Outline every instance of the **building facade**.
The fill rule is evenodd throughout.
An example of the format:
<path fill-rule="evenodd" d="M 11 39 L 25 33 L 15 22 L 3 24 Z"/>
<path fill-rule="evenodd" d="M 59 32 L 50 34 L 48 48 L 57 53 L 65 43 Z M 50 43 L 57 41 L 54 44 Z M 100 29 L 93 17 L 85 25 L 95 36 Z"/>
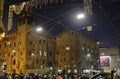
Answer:
<path fill-rule="evenodd" d="M 99 61 L 99 46 L 98 42 L 94 39 L 82 33 L 78 33 L 70 31 L 67 31 L 63 33 L 58 36 L 56 40 L 56 50 L 57 48 L 56 57 L 56 68 L 58 71 L 61 70 L 65 70 L 65 72 L 82 72 L 83 69 L 88 69 L 95 68 L 93 69 L 97 68 L 96 69 L 100 68 L 99 65 L 100 64 Z"/>
<path fill-rule="evenodd" d="M 33 21 L 30 16 L 23 12 L 24 13 L 20 14 L 19 19 L 18 27 L 16 31 L 11 33 L 11 34 L 5 36 L 7 37 L 0 41 L 0 60 L 1 60 L 0 64 L 1 70 L 6 68 L 6 72 L 9 73 L 21 73 L 38 72 L 43 73 L 43 71 L 45 72 L 49 71 L 49 70 L 54 68 L 54 61 L 55 45 L 55 41 L 54 37 L 50 34 L 45 34 L 43 35 L 36 32 L 35 31 L 35 25 Z"/>

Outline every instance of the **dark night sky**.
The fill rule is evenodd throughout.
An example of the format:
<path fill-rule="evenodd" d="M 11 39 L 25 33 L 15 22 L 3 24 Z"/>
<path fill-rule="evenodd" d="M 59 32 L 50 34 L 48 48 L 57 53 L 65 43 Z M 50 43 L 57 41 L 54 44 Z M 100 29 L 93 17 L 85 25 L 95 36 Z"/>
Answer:
<path fill-rule="evenodd" d="M 120 0 L 99 0 L 100 1 L 99 6 L 97 6 L 94 2 L 93 5 L 93 16 L 87 15 L 85 19 L 81 20 L 77 20 L 75 17 L 75 15 L 81 11 L 82 11 L 82 8 L 80 4 L 82 2 L 79 0 L 64 0 L 64 4 L 61 5 L 61 4 L 56 5 L 56 7 L 54 6 L 48 6 L 44 8 L 40 9 L 41 8 L 35 8 L 34 11 L 34 15 L 36 22 L 36 26 L 40 25 L 42 24 L 47 30 L 56 34 L 57 34 L 64 30 L 65 29 L 71 29 L 75 31 L 81 31 L 86 33 L 87 34 L 100 41 L 101 48 L 102 47 L 120 47 Z M 7 13 L 7 9 L 7 8 L 9 4 L 18 3 L 25 0 L 5 0 L 5 6 L 6 11 L 3 12 Z M 89 25 L 92 25 L 93 29 L 91 32 L 87 32 L 85 28 L 85 27 Z M 7 14 L 4 14 L 4 18 L 5 17 L 4 21 L 5 25 L 7 23 L 6 19 L 8 18 L 6 17 L 5 16 Z M 55 20 L 53 21 L 49 21 L 53 19 Z M 95 0 L 95 1 L 99 1 L 97 0 Z M 56 17 L 57 15 L 57 19 Z"/>

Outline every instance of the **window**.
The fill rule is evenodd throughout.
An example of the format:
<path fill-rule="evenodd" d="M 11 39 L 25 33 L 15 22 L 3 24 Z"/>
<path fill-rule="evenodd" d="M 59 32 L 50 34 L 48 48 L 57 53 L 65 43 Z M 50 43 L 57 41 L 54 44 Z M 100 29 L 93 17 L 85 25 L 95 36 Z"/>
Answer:
<path fill-rule="evenodd" d="M 8 53 L 8 57 L 10 57 L 10 53 Z"/>
<path fill-rule="evenodd" d="M 73 58 L 70 59 L 73 61 Z"/>
<path fill-rule="evenodd" d="M 32 60 L 30 56 L 29 60 L 31 61 Z"/>
<path fill-rule="evenodd" d="M 38 59 L 36 59 L 36 64 L 38 64 Z"/>
<path fill-rule="evenodd" d="M 87 49 L 87 52 L 91 51 L 90 50 L 89 46 Z"/>
<path fill-rule="evenodd" d="M 62 62 L 62 59 L 60 59 L 60 62 Z"/>
<path fill-rule="evenodd" d="M 41 44 L 41 40 L 39 40 L 39 44 Z"/>
<path fill-rule="evenodd" d="M 30 44 L 32 45 L 33 43 L 31 40 Z"/>
<path fill-rule="evenodd" d="M 14 41 L 14 47 L 16 47 L 16 43 Z"/>
<path fill-rule="evenodd" d="M 16 63 L 16 60 L 13 60 L 13 65 L 17 64 Z"/>
<path fill-rule="evenodd" d="M 13 56 L 16 56 L 16 52 L 13 52 Z"/>
<path fill-rule="evenodd" d="M 29 52 L 30 57 L 32 54 L 32 52 Z"/>
<path fill-rule="evenodd" d="M 21 55 L 22 57 L 22 53 L 21 51 Z"/>
<path fill-rule="evenodd" d="M 11 43 L 9 46 L 11 47 Z"/>
<path fill-rule="evenodd" d="M 30 32 L 26 33 L 29 35 L 30 35 Z"/>
<path fill-rule="evenodd" d="M 52 52 L 50 50 L 50 58 L 52 56 Z"/>
<path fill-rule="evenodd" d="M 42 51 L 39 51 L 40 57 L 42 55 Z"/>
<path fill-rule="evenodd" d="M 56 53 L 58 56 L 58 49 Z"/>
<path fill-rule="evenodd" d="M 82 46 L 82 50 L 84 50 L 84 46 Z"/>
<path fill-rule="evenodd" d="M 61 65 L 58 66 L 61 68 Z"/>
<path fill-rule="evenodd" d="M 5 42 L 4 47 L 6 47 L 6 43 Z"/>
<path fill-rule="evenodd" d="M 44 56 L 48 55 L 47 54 L 45 50 L 44 52 Z"/>
<path fill-rule="evenodd" d="M 44 65 L 44 61 L 43 59 L 42 65 Z"/>
<path fill-rule="evenodd" d="M 65 57 L 64 56 L 64 61 L 66 61 Z"/>
<path fill-rule="evenodd" d="M 44 45 L 45 44 L 45 40 L 43 40 Z"/>
<path fill-rule="evenodd" d="M 21 41 L 20 44 L 21 46 Z"/>
<path fill-rule="evenodd" d="M 22 73 L 22 69 L 20 69 L 20 73 Z"/>
<path fill-rule="evenodd" d="M 18 34 L 21 35 L 21 33 Z"/>
<path fill-rule="evenodd" d="M 16 73 L 16 69 L 12 69 L 13 73 Z"/>

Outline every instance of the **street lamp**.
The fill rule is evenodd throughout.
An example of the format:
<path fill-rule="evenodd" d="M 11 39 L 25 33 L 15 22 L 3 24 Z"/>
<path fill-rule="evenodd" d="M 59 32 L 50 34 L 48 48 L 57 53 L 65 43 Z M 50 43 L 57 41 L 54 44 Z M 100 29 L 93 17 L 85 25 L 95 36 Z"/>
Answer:
<path fill-rule="evenodd" d="M 83 19 L 85 16 L 85 14 L 81 13 L 83 14 L 78 14 L 77 17 L 77 19 Z"/>
<path fill-rule="evenodd" d="M 43 28 L 41 27 L 39 27 L 35 30 L 38 32 L 44 31 L 43 30 Z"/>

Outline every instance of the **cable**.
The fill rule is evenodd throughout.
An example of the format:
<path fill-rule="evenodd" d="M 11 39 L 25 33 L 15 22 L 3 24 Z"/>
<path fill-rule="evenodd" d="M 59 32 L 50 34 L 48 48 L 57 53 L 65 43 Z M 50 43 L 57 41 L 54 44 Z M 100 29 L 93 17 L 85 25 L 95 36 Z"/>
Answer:
<path fill-rule="evenodd" d="M 120 2 L 120 0 L 110 0 L 112 1 L 108 0 L 110 1 L 103 1 L 103 3 L 115 2 Z"/>
<path fill-rule="evenodd" d="M 57 23 L 62 24 L 60 25 L 64 26 L 65 29 L 69 29 L 71 28 L 67 28 L 65 24 L 61 22 L 65 20 L 65 18 L 61 20 L 58 20 L 52 19 L 48 17 L 35 13 L 37 16 L 43 17 L 48 19 L 51 20 L 55 21 Z M 47 23 L 46 22 L 46 24 L 47 24 Z M 44 25 L 45 25 L 45 24 L 44 23 Z"/>
<path fill-rule="evenodd" d="M 107 15 L 102 8 L 103 7 L 100 7 L 95 1 L 95 3 L 100 9 L 103 14 L 107 20 L 111 25 L 111 26 L 116 34 L 116 35 L 120 37 L 120 35 L 117 31 L 115 27 Z"/>
<path fill-rule="evenodd" d="M 102 12 L 104 16 L 110 24 L 113 29 L 113 30 L 118 37 L 119 39 L 120 37 L 120 35 L 115 27 L 107 15 L 104 11 L 101 6 L 100 6 L 95 2 L 94 2 L 101 11 Z M 112 46 L 116 46 L 112 44 L 111 45 L 111 41 L 108 41 L 107 39 L 107 44 Z M 113 40 L 112 42 L 117 43 L 118 43 L 118 41 L 116 38 L 117 41 Z"/>
<path fill-rule="evenodd" d="M 60 15 L 55 17 L 56 18 L 53 18 L 46 22 L 41 25 L 43 25 L 48 23 L 52 21 L 54 21 L 58 18 L 68 13 L 69 13 L 74 10 L 78 8 L 79 7 L 83 7 L 81 6 L 83 5 L 79 6 L 75 8 L 72 9 L 72 10 L 65 12 L 64 13 Z"/>
<path fill-rule="evenodd" d="M 52 19 L 45 16 L 39 15 L 40 16 L 50 19 L 50 20 L 41 24 L 42 25 L 44 25 L 50 22 L 55 21 L 56 23 L 56 19 L 68 13 L 69 13 L 74 10 L 78 8 L 78 7 L 82 7 L 82 5 L 81 5 L 79 6 L 78 6 L 74 8 L 69 11 L 67 11 L 60 15 L 55 17 L 56 18 L 52 18 Z M 24 33 L 21 34 L 24 34 L 34 29 L 35 28 L 33 28 L 29 30 Z M 61 24 L 66 28 L 64 24 L 59 21 L 60 25 Z M 53 30 L 54 27 L 56 26 L 52 27 Z M 57 22 L 58 24 L 58 21 Z"/>
<path fill-rule="evenodd" d="M 63 4 L 62 6 L 62 4 L 58 6 L 59 5 L 51 6 L 47 6 L 44 8 L 45 7 L 40 7 L 41 8 L 39 9 L 44 9 L 57 8 L 68 7 L 72 7 L 78 5 L 79 5 L 79 3 L 76 3 L 72 4 Z M 39 8 L 39 7 L 35 7 L 36 9 Z"/>

